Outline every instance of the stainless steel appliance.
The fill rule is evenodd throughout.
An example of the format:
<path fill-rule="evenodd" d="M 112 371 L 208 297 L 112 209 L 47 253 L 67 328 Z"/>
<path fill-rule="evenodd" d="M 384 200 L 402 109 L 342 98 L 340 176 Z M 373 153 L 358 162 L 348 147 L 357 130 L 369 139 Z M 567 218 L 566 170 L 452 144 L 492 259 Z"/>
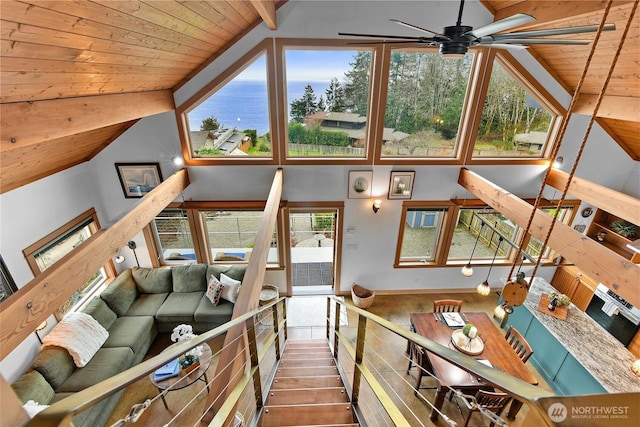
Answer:
<path fill-rule="evenodd" d="M 640 310 L 632 305 L 603 284 L 599 284 L 596 289 L 593 297 L 586 311 L 589 316 L 622 343 L 627 348 L 640 326 Z"/>

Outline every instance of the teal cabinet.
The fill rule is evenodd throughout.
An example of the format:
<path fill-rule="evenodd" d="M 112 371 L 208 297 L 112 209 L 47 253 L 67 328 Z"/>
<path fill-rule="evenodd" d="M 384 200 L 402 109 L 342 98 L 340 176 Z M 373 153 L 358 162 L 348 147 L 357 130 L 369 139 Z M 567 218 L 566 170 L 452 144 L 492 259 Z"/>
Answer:
<path fill-rule="evenodd" d="M 572 356 L 549 330 L 523 305 L 515 308 L 513 313 L 508 318 L 506 325 L 514 327 L 524 335 L 534 351 L 529 361 L 536 368 L 539 373 L 558 395 L 580 395 L 596 393 L 606 393 L 604 387 Z"/>
<path fill-rule="evenodd" d="M 554 379 L 562 365 L 568 353 L 568 352 L 557 340 L 537 319 L 533 319 L 525 337 L 534 350 L 534 352 L 530 359 L 533 364 L 547 381 Z"/>
<path fill-rule="evenodd" d="M 565 359 L 562 365 L 558 370 L 557 374 L 553 382 L 556 390 L 559 394 L 568 395 L 585 394 L 606 393 L 606 391 L 573 356 L 569 354 Z"/>

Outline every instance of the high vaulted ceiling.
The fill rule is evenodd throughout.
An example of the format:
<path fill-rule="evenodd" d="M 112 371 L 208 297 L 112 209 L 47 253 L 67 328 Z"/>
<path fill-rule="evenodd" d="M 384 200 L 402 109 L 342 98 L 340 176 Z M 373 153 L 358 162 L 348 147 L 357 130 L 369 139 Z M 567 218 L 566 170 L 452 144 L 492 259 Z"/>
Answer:
<path fill-rule="evenodd" d="M 285 1 L 260 0 L 198 1 L 27 1 L 1 0 L 0 5 L 1 44 L 0 81 L 1 118 L 0 163 L 0 193 L 6 192 L 49 175 L 89 160 L 142 117 L 174 109 L 172 92 L 230 47 L 246 33 L 263 22 L 271 29 L 277 29 L 276 11 Z M 640 22 L 636 13 L 597 115 L 600 124 L 634 160 L 640 160 Z M 518 13 L 529 13 L 537 19 L 534 23 L 517 29 L 538 29 L 600 23 L 606 1 L 548 1 L 483 0 L 482 4 L 499 19 Z M 614 1 L 607 23 L 614 22 L 619 30 L 603 34 L 576 105 L 576 112 L 590 115 L 616 51 L 617 45 L 634 1 Z M 571 94 L 578 83 L 591 46 L 538 46 L 528 49 Z"/>

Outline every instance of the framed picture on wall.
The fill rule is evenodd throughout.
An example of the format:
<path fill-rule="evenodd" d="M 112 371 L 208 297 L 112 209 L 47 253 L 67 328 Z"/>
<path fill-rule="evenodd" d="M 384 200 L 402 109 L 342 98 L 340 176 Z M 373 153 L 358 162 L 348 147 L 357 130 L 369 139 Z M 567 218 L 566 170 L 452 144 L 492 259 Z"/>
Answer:
<path fill-rule="evenodd" d="M 348 198 L 371 198 L 371 189 L 372 183 L 373 171 L 349 171 L 349 179 L 348 183 L 349 187 L 348 194 Z"/>
<path fill-rule="evenodd" d="M 0 254 L 0 273 L 1 277 L 0 296 L 0 303 L 6 299 L 17 290 L 17 287 L 5 264 L 3 259 Z"/>
<path fill-rule="evenodd" d="M 159 163 L 116 163 L 115 166 L 121 183 L 125 198 L 140 198 L 154 189 L 162 182 L 162 178 Z"/>
<path fill-rule="evenodd" d="M 412 195 L 415 172 L 411 171 L 399 172 L 401 171 L 391 171 L 390 182 L 388 195 L 388 199 L 411 199 Z"/>

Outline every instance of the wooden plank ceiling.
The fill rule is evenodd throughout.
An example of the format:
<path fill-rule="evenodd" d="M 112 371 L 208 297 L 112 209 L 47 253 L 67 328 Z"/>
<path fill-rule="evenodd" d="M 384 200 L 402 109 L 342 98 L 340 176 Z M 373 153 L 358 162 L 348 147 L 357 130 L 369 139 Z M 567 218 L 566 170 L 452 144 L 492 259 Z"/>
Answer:
<path fill-rule="evenodd" d="M 174 108 L 172 92 L 262 21 L 271 29 L 276 29 L 276 9 L 286 2 L 273 0 L 183 1 L 115 1 L 103 2 L 82 0 L 36 1 L 1 0 L 0 5 L 0 111 L 1 117 L 0 146 L 0 193 L 5 192 L 90 159 L 140 118 Z M 640 160 L 640 27 L 637 14 L 602 105 L 598 111 L 599 121 L 633 160 Z M 481 0 L 497 20 L 521 11 L 536 16 L 536 21 L 527 27 L 539 29 L 599 23 L 605 1 L 531 1 Z M 609 66 L 620 32 L 624 26 L 633 1 L 616 1 L 608 22 L 614 22 L 620 31 L 603 34 L 590 76 L 581 93 L 579 111 L 588 114 Z M 539 46 L 528 49 L 572 94 L 578 81 L 589 51 L 589 46 Z M 119 107 L 116 115 L 111 113 L 116 99 Z M 105 100 L 105 94 L 119 97 Z"/>

